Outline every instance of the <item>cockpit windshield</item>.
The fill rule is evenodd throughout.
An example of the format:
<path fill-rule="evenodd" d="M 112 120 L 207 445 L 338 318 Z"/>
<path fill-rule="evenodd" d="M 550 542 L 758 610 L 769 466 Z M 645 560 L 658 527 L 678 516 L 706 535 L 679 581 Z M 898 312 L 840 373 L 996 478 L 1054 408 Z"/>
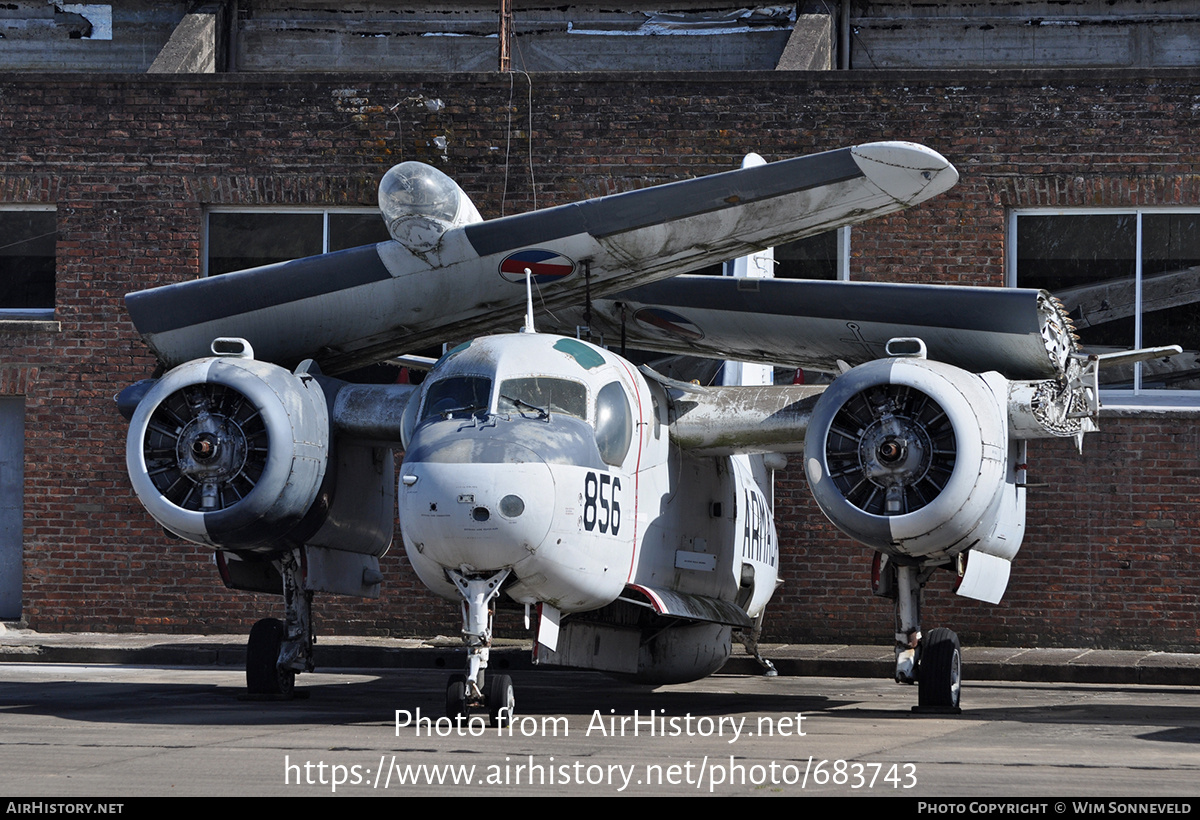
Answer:
<path fill-rule="evenodd" d="M 427 390 L 421 418 L 423 420 L 432 416 L 440 416 L 444 418 L 465 418 L 487 414 L 492 386 L 492 379 L 486 377 L 472 376 L 455 376 L 445 378 L 430 384 Z"/>
<path fill-rule="evenodd" d="M 565 379 L 546 377 L 525 377 L 504 380 L 501 384 L 497 404 L 499 412 L 524 412 L 563 413 L 584 420 L 587 416 L 587 390 L 583 384 Z"/>

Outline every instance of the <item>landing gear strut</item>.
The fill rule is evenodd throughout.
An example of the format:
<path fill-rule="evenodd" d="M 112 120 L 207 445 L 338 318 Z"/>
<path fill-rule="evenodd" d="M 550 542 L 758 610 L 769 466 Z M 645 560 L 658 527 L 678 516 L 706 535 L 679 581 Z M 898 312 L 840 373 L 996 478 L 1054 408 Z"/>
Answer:
<path fill-rule="evenodd" d="M 285 622 L 271 617 L 258 621 L 251 630 L 247 647 L 246 670 L 247 690 L 250 695 L 289 699 L 293 697 L 296 673 L 313 670 L 313 647 L 315 640 L 311 624 L 312 591 L 303 589 L 301 567 L 295 553 L 289 552 L 275 564 L 282 577 L 285 606 Z"/>
<path fill-rule="evenodd" d="M 759 664 L 762 668 L 762 674 L 766 677 L 777 677 L 778 672 L 773 663 L 761 654 L 759 644 L 765 612 L 764 608 L 755 619 L 752 629 L 742 630 L 738 634 L 745 649 Z"/>
<path fill-rule="evenodd" d="M 462 595 L 463 639 L 467 649 L 467 669 L 465 674 L 455 674 L 450 677 L 446 693 L 446 714 L 452 720 L 467 719 L 473 709 L 486 710 L 491 727 L 501 727 L 511 720 L 515 703 L 511 678 L 506 674 L 488 675 L 487 670 L 491 642 L 495 600 L 510 570 L 506 569 L 489 575 L 478 575 L 450 570 L 448 574 Z"/>
<path fill-rule="evenodd" d="M 896 615 L 896 682 L 918 685 L 918 704 L 912 711 L 960 714 L 961 674 L 961 650 L 958 636 L 947 628 L 936 628 L 923 636 L 920 626 L 920 609 L 923 585 L 934 568 L 897 564 L 882 558 L 883 573 L 894 570 L 894 586 L 883 594 L 894 594 Z"/>

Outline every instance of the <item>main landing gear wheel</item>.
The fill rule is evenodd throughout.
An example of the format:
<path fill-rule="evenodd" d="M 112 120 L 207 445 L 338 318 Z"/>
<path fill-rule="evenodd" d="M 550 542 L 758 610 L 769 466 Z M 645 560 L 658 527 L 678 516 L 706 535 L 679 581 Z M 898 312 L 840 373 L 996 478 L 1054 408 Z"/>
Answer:
<path fill-rule="evenodd" d="M 954 631 L 944 628 L 935 628 L 922 637 L 918 673 L 918 710 L 960 714 L 961 672 L 961 651 L 959 639 Z"/>
<path fill-rule="evenodd" d="M 464 720 L 469 717 L 469 705 L 467 697 L 466 678 L 464 674 L 453 674 L 449 680 L 446 692 L 446 717 L 455 722 L 461 715 Z"/>
<path fill-rule="evenodd" d="M 282 621 L 272 618 L 263 618 L 252 627 L 247 645 L 246 666 L 247 689 L 250 695 L 263 695 L 289 698 L 294 694 L 295 672 L 281 668 L 279 664 L 280 650 L 286 634 L 286 629 Z"/>
<path fill-rule="evenodd" d="M 508 674 L 489 676 L 485 685 L 486 704 L 489 716 L 490 726 L 494 728 L 501 728 L 508 725 L 512 720 L 515 703 L 514 690 L 511 678 Z"/>

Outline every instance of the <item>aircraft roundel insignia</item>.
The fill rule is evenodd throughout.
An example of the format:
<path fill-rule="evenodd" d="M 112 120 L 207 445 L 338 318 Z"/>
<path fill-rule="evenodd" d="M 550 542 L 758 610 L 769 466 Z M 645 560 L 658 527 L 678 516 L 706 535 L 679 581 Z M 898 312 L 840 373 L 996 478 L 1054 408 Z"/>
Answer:
<path fill-rule="evenodd" d="M 645 328 L 661 332 L 674 337 L 692 341 L 703 339 L 705 334 L 700 327 L 679 314 L 660 308 L 642 308 L 633 314 L 633 319 Z"/>
<path fill-rule="evenodd" d="M 535 283 L 544 284 L 564 280 L 575 271 L 576 265 L 574 261 L 556 252 L 542 249 L 525 249 L 511 254 L 504 258 L 499 266 L 498 272 L 506 281 L 523 284 L 525 277 L 525 270 L 529 269 Z"/>

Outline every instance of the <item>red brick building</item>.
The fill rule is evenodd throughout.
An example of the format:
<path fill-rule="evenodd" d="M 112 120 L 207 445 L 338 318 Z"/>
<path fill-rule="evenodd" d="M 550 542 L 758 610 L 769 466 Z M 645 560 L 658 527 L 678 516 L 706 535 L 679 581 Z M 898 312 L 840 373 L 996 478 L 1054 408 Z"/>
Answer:
<path fill-rule="evenodd" d="M 39 630 L 241 632 L 278 602 L 222 589 L 208 551 L 167 537 L 139 506 L 124 475 L 125 426 L 112 397 L 155 366 L 123 310 L 125 292 L 203 275 L 210 256 L 209 215 L 232 212 L 340 212 L 373 208 L 379 176 L 395 162 L 414 158 L 435 164 L 459 182 L 487 217 L 539 207 L 729 169 L 752 149 L 773 160 L 871 140 L 906 139 L 928 144 L 955 163 L 963 178 L 949 194 L 905 213 L 853 228 L 847 265 L 851 278 L 1004 286 L 1020 275 L 1017 260 L 1035 256 L 1066 271 L 1080 240 L 1034 254 L 1017 223 L 1048 214 L 1102 218 L 1079 229 L 1097 245 L 1131 226 L 1143 241 L 1154 237 L 1161 216 L 1187 268 L 1193 215 L 1200 211 L 1200 140 L 1195 130 L 1200 74 L 1191 68 L 1082 71 L 912 71 L 571 74 L 90 76 L 19 76 L 0 81 L 0 239 L 0 252 L 52 259 L 53 283 L 7 293 L 0 324 L 0 479 L 18 509 L 20 583 L 9 613 Z M 926 599 L 925 624 L 953 626 L 967 642 L 1195 650 L 1200 643 L 1200 516 L 1194 501 L 1200 396 L 1146 373 L 1140 396 L 1118 395 L 1079 456 L 1069 441 L 1030 444 L 1030 480 L 1047 485 L 1030 492 L 1029 528 L 1005 599 L 998 607 L 956 598 L 937 574 Z M 868 593 L 869 551 L 840 535 L 817 511 L 798 466 L 776 480 L 784 584 L 767 613 L 767 640 L 888 642 L 892 607 Z M 457 634 L 457 608 L 427 594 L 412 574 L 397 540 L 384 562 L 384 595 L 378 602 L 325 598 L 317 603 L 318 633 Z M 1173 333 L 1193 353 L 1200 345 L 1183 298 L 1164 319 L 1146 302 L 1125 346 Z M 1137 275 L 1156 253 L 1148 242 L 1138 250 Z M 51 248 L 41 227 L 51 216 L 55 237 Z M 500 628 L 519 630 L 519 617 L 504 617 Z M 11 553 L 0 574 L 13 579 Z"/>

